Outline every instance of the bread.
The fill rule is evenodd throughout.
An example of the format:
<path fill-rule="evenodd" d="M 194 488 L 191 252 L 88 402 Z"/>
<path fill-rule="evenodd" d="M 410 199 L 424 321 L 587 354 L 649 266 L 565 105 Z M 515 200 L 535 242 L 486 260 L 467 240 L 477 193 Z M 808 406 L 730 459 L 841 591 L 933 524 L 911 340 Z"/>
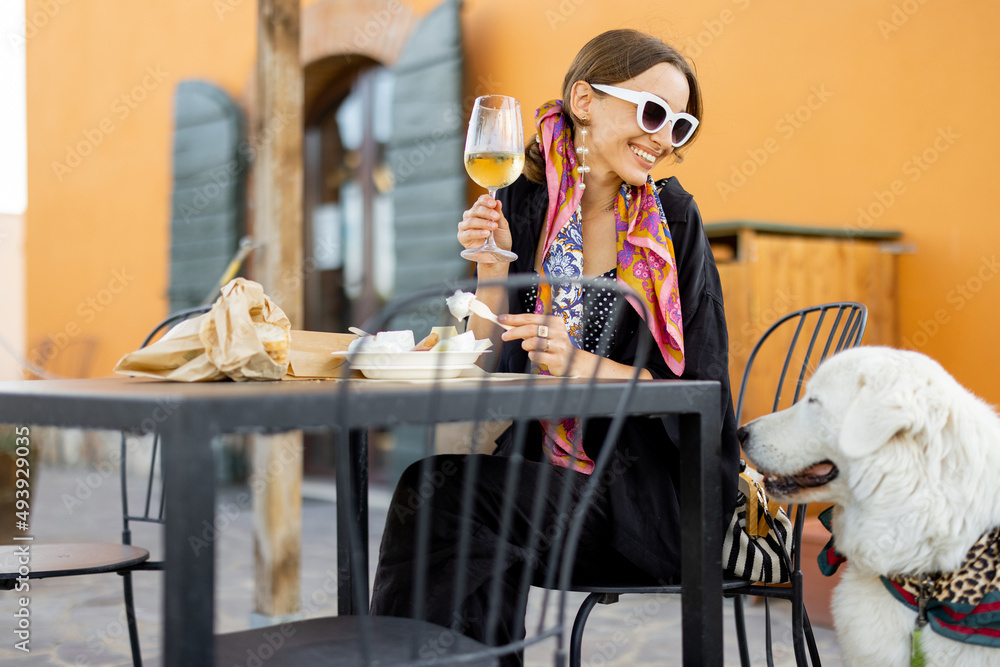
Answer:
<path fill-rule="evenodd" d="M 431 333 L 414 346 L 413 351 L 428 351 L 438 343 L 440 336 L 436 333 Z"/>
<path fill-rule="evenodd" d="M 259 340 L 263 344 L 264 348 L 267 353 L 275 363 L 283 365 L 288 363 L 290 343 L 290 335 L 284 328 L 274 324 L 266 323 L 255 323 L 254 328 Z"/>

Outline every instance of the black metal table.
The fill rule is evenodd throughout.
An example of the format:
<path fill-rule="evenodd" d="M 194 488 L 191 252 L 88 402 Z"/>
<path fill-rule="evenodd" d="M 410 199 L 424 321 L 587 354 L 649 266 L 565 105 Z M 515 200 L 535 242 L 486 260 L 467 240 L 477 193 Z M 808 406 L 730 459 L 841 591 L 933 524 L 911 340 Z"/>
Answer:
<path fill-rule="evenodd" d="M 315 381 L 183 384 L 134 379 L 115 379 L 0 382 L 0 423 L 79 428 L 147 431 L 156 428 L 162 435 L 165 483 L 184 492 L 167 493 L 166 558 L 163 629 L 164 665 L 185 667 L 214 664 L 214 544 L 192 550 L 188 538 L 197 537 L 214 521 L 215 485 L 211 440 L 219 434 L 233 432 L 273 432 L 332 428 L 352 436 L 354 470 L 338 472 L 338 543 L 344 538 L 348 521 L 363 536 L 367 535 L 365 451 L 357 434 L 370 427 L 461 421 L 474 410 L 475 393 L 465 382 L 444 383 L 431 392 L 417 383 L 351 382 L 351 391 L 341 391 L 341 382 Z M 687 666 L 722 666 L 722 536 L 716 528 L 722 523 L 720 477 L 720 385 L 715 382 L 664 381 L 640 381 L 628 405 L 627 414 L 653 416 L 679 414 L 682 441 L 701 445 L 681 447 L 682 559 L 682 608 L 683 664 Z M 497 411 L 526 418 L 552 418 L 556 404 L 569 415 L 574 413 L 573 399 L 587 390 L 585 382 L 552 383 L 551 387 L 534 387 L 537 399 L 526 408 L 520 400 L 525 381 L 503 380 L 490 387 L 490 400 Z M 587 403 L 590 416 L 610 416 L 627 382 L 601 380 Z M 351 579 L 350 550 L 338 545 L 339 613 L 352 613 L 352 587 L 368 585 Z M 346 513 L 351 506 L 358 508 L 354 517 Z"/>

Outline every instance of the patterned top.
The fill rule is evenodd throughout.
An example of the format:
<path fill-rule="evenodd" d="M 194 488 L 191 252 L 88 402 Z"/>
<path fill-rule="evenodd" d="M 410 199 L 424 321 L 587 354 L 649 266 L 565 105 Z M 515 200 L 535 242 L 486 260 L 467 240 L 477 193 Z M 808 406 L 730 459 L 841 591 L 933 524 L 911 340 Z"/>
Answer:
<path fill-rule="evenodd" d="M 586 285 L 583 289 L 584 311 L 584 328 L 581 349 L 588 352 L 605 356 L 615 342 L 613 326 L 609 328 L 617 294 L 614 290 Z M 537 299 L 537 282 L 529 288 L 521 292 L 521 302 L 525 312 L 533 312 Z M 613 268 L 593 280 L 615 284 L 617 270 Z M 609 337 L 602 343 L 602 338 L 605 334 Z"/>

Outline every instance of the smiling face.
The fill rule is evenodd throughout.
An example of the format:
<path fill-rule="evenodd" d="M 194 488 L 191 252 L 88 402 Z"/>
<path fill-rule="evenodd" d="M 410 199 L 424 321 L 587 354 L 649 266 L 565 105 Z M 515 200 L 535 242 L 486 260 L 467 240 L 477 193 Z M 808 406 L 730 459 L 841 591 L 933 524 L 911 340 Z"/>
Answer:
<path fill-rule="evenodd" d="M 675 151 L 671 141 L 672 124 L 668 123 L 655 134 L 646 133 L 636 122 L 636 104 L 601 93 L 584 82 L 577 82 L 573 89 L 573 110 L 578 117 L 589 116 L 587 146 L 590 150 L 587 163 L 595 179 L 616 179 L 638 187 L 644 184 L 650 171 Z M 614 85 L 626 89 L 649 92 L 663 99 L 675 113 L 687 110 L 690 89 L 684 74 L 676 67 L 667 63 L 658 63 L 637 76 Z M 577 146 L 580 141 L 578 128 Z"/>

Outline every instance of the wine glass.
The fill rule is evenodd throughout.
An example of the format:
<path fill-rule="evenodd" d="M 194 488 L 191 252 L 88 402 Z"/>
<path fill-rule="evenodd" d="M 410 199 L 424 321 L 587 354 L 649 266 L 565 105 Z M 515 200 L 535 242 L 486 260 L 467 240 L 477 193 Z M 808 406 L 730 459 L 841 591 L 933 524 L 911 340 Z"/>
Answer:
<path fill-rule="evenodd" d="M 495 198 L 497 190 L 513 183 L 521 172 L 524 164 L 524 145 L 522 120 L 518 100 L 508 96 L 498 95 L 485 95 L 475 100 L 469 124 L 465 148 L 465 164 L 467 172 L 476 183 L 488 189 L 490 196 Z M 487 240 L 481 247 L 462 250 L 461 256 L 466 259 L 483 263 L 496 263 L 509 262 L 517 259 L 517 254 L 497 247 L 491 230 Z"/>

